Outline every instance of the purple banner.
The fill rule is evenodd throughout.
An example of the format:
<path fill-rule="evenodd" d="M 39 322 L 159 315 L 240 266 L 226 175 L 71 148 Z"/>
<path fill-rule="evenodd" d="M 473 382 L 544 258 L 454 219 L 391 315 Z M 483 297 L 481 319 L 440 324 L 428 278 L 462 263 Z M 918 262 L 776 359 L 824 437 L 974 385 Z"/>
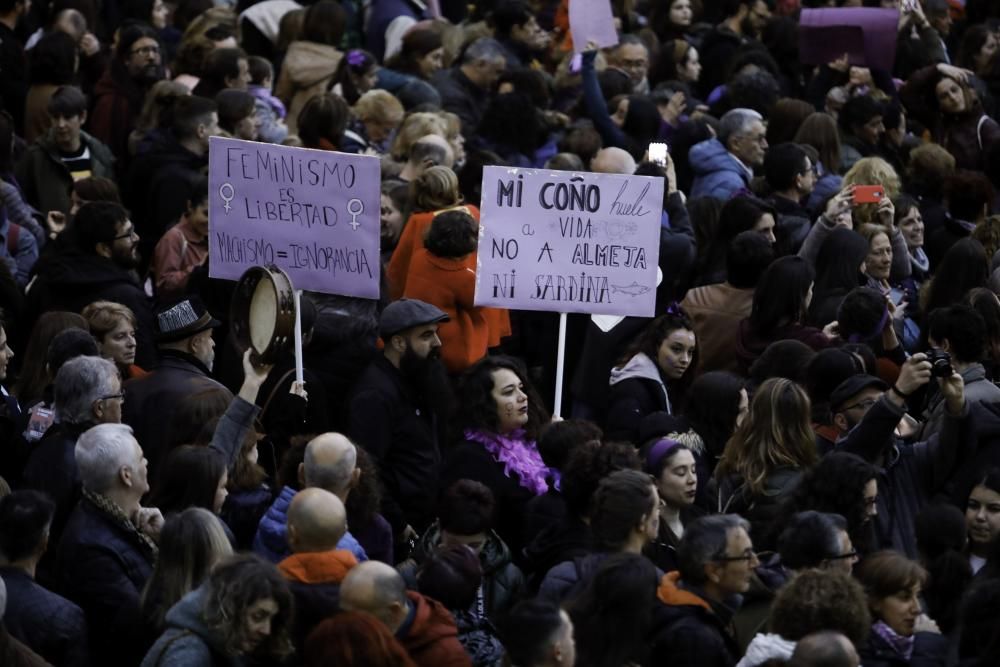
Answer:
<path fill-rule="evenodd" d="M 801 62 L 809 64 L 826 64 L 848 54 L 850 64 L 889 71 L 893 68 L 895 58 L 899 15 L 898 10 L 891 9 L 850 7 L 842 8 L 803 9 L 799 21 L 799 45 Z"/>
<path fill-rule="evenodd" d="M 380 167 L 378 158 L 215 137 L 210 138 L 209 173 L 209 237 L 210 277 L 237 280 L 248 267 L 274 264 L 286 271 L 296 289 L 375 299 L 379 296 Z"/>
<path fill-rule="evenodd" d="M 525 169 L 491 166 L 484 169 L 475 305 L 531 310 L 614 315 L 653 316 L 655 308 L 655 295 L 664 182 L 662 178 Z"/>

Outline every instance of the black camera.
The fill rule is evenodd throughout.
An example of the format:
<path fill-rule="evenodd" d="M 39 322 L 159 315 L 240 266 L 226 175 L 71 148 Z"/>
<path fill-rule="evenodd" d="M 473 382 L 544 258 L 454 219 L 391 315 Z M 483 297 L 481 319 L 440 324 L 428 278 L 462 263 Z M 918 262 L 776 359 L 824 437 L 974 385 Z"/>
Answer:
<path fill-rule="evenodd" d="M 953 371 L 950 354 L 940 350 L 930 350 L 927 354 L 927 360 L 931 363 L 932 367 L 931 371 L 932 377 L 948 377 L 952 375 Z"/>

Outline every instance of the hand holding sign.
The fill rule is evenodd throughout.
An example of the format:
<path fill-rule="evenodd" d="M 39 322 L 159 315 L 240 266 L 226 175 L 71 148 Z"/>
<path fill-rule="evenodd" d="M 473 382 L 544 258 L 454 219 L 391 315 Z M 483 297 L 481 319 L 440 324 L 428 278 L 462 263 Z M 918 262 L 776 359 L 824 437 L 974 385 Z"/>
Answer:
<path fill-rule="evenodd" d="M 611 7 L 610 0 L 569 0 L 569 16 L 570 28 L 575 52 L 580 53 L 587 49 L 608 47 L 618 44 L 618 36 L 614 26 L 614 19 Z"/>

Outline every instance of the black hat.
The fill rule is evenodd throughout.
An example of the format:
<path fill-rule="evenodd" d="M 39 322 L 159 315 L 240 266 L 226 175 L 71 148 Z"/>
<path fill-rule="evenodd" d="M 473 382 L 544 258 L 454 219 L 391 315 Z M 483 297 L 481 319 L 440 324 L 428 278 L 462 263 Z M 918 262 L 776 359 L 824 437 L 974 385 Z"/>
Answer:
<path fill-rule="evenodd" d="M 379 330 L 381 338 L 387 342 L 391 336 L 414 327 L 449 320 L 449 316 L 443 311 L 435 306 L 419 300 L 403 298 L 388 305 L 382 313 Z"/>
<path fill-rule="evenodd" d="M 161 343 L 176 342 L 188 338 L 208 329 L 220 326 L 221 322 L 212 317 L 199 297 L 191 296 L 158 310 L 156 314 L 156 340 Z"/>
<path fill-rule="evenodd" d="M 874 376 L 866 374 L 858 374 L 850 377 L 839 384 L 830 395 L 830 407 L 832 412 L 836 412 L 848 401 L 857 395 L 862 391 L 869 388 L 876 388 L 882 391 L 886 391 L 890 388 L 885 382 Z"/>

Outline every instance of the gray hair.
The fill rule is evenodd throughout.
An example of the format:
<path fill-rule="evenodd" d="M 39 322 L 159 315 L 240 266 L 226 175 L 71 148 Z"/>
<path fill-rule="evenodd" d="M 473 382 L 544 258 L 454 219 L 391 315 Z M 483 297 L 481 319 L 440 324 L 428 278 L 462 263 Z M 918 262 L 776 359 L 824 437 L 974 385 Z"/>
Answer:
<path fill-rule="evenodd" d="M 353 444 L 332 464 L 327 461 L 320 460 L 316 453 L 317 449 L 309 444 L 306 449 L 303 463 L 305 482 L 306 486 L 324 489 L 338 495 L 347 490 L 350 486 L 357 461 L 357 450 Z"/>
<path fill-rule="evenodd" d="M 114 380 L 118 377 L 118 370 L 112 361 L 94 356 L 79 356 L 65 363 L 59 370 L 56 376 L 54 386 L 54 404 L 56 421 L 64 423 L 84 423 L 93 419 L 93 403 L 113 393 Z"/>
<path fill-rule="evenodd" d="M 718 139 L 722 144 L 728 148 L 729 142 L 734 137 L 748 133 L 752 124 L 757 121 L 763 121 L 763 116 L 759 113 L 751 109 L 743 108 L 737 108 L 729 111 L 722 116 L 719 122 L 718 135 Z"/>
<path fill-rule="evenodd" d="M 736 514 L 723 514 L 700 517 L 684 528 L 684 534 L 678 549 L 678 567 L 683 581 L 697 585 L 705 583 L 707 577 L 703 566 L 726 556 L 729 532 L 740 527 L 749 532 L 750 526 L 748 521 Z"/>
<path fill-rule="evenodd" d="M 82 486 L 88 490 L 97 493 L 104 493 L 113 488 L 120 470 L 124 467 L 132 467 L 135 463 L 132 444 L 136 442 L 131 427 L 123 424 L 101 424 L 88 429 L 78 438 L 75 448 L 75 458 Z"/>
<path fill-rule="evenodd" d="M 507 58 L 504 49 L 500 43 L 494 39 L 490 38 L 480 38 L 467 47 L 462 57 L 462 64 L 470 64 L 480 61 L 493 61 Z"/>

